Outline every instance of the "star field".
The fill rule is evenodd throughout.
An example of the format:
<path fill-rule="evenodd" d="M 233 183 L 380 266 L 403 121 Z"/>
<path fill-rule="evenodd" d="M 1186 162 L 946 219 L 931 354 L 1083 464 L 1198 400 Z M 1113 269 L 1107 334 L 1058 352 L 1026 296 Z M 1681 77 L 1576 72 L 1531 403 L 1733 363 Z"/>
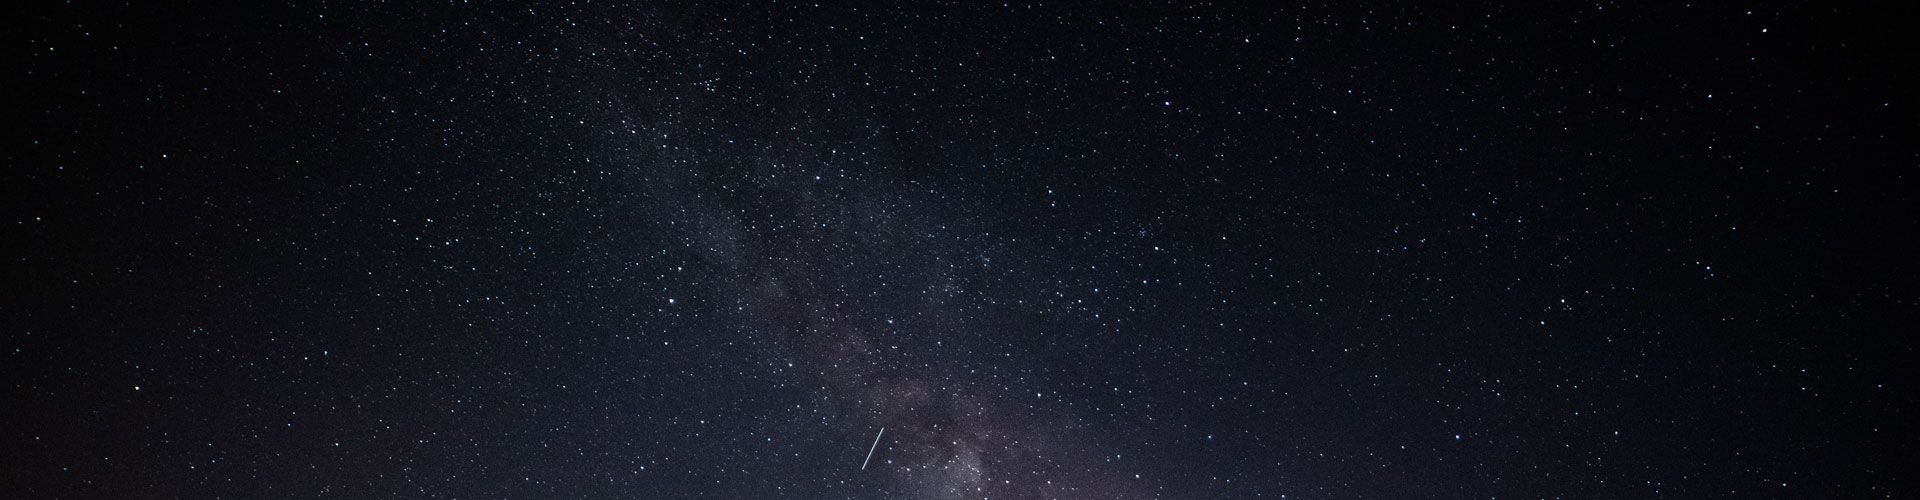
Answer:
<path fill-rule="evenodd" d="M 1915 343 L 1916 271 L 1903 236 L 1914 232 L 1915 142 L 1904 6 L 1841 3 L 1420 5 L 1147 3 L 1104 7 L 1027 3 L 302 3 L 285 6 L 38 3 L 15 16 L 17 130 L 5 174 L 6 489 L 23 498 L 789 498 L 800 499 L 1911 498 Z"/>

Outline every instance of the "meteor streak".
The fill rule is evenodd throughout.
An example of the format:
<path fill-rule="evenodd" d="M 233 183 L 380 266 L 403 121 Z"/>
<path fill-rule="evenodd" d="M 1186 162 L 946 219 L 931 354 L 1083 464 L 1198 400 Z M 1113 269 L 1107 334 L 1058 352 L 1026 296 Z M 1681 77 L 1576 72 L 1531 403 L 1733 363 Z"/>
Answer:
<path fill-rule="evenodd" d="M 869 453 L 863 463 L 861 469 L 865 470 L 874 452 L 881 437 L 884 433 L 884 427 L 882 427 L 876 437 L 874 443 L 870 448 Z"/>

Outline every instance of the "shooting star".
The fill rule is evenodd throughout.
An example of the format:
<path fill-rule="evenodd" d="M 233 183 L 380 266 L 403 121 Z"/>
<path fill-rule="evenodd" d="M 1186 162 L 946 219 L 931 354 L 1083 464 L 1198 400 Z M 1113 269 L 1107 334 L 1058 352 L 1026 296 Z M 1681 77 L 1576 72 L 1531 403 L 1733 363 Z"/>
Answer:
<path fill-rule="evenodd" d="M 884 427 L 882 427 L 876 437 L 874 442 L 870 449 L 865 461 L 864 460 L 861 469 L 865 470 L 874 452 L 881 437 L 884 433 Z"/>

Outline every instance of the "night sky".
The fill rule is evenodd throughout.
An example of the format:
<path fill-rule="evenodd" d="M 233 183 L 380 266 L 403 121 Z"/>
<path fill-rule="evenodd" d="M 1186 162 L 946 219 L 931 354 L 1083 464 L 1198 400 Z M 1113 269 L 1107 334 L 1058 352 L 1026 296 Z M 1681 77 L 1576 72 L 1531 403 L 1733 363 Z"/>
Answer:
<path fill-rule="evenodd" d="M 323 2 L 286 6 L 35 2 L 9 15 L 14 58 L 4 196 L 4 489 L 11 498 L 877 499 L 1914 498 L 1917 273 L 1912 248 L 1918 194 L 1910 2 L 1378 4 L 1315 3 L 1086 5 L 959 3 L 514 4 Z"/>

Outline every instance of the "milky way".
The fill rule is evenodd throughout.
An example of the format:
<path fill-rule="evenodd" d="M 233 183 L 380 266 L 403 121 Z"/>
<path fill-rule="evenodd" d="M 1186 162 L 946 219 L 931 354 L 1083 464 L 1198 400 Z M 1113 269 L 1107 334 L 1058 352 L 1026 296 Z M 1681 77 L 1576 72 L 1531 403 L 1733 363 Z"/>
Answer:
<path fill-rule="evenodd" d="M 1019 238 L 993 235 L 990 227 L 979 227 L 986 208 L 907 183 L 878 179 L 850 179 L 827 158 L 771 158 L 742 155 L 750 162 L 774 163 L 786 175 L 753 180 L 650 183 L 655 218 L 696 221 L 680 236 L 711 274 L 698 278 L 700 296 L 722 311 L 729 331 L 746 339 L 768 339 L 761 354 L 793 383 L 805 386 L 835 411 L 831 426 L 853 444 L 879 426 L 895 430 L 879 443 L 875 482 L 901 494 L 929 498 L 976 494 L 1001 498 L 1090 494 L 1144 497 L 1150 483 L 1108 483 L 1122 473 L 1104 466 L 1109 455 L 1095 435 L 1072 429 L 1080 411 L 1029 390 L 1058 383 L 1046 368 L 1004 335 L 1046 335 L 977 313 L 992 308 L 1031 308 L 1038 304 L 1000 304 L 976 289 L 1002 278 L 985 253 L 1019 251 Z"/>

